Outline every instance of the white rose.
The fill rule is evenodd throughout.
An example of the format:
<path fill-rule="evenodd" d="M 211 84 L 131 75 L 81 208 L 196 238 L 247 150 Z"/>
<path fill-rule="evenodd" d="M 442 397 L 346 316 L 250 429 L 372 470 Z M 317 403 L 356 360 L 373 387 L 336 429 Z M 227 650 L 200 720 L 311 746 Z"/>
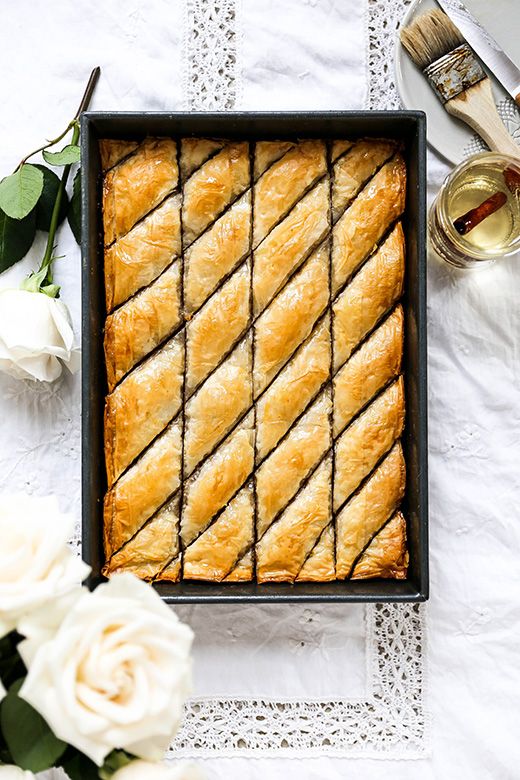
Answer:
<path fill-rule="evenodd" d="M 4 765 L 0 767 L 0 780 L 34 780 L 35 778 L 34 774 L 28 771 L 25 771 L 13 765 Z"/>
<path fill-rule="evenodd" d="M 160 760 L 183 716 L 183 704 L 191 690 L 191 666 L 190 653 L 192 633 L 161 600 L 152 588 L 129 574 L 121 574 L 79 599 L 66 616 L 54 637 L 40 646 L 30 661 L 28 675 L 19 694 L 41 714 L 58 737 L 84 753 L 100 766 L 113 748 L 125 749 L 133 755 L 152 761 Z M 26 661 L 22 643 L 19 650 Z"/>
<path fill-rule="evenodd" d="M 114 773 L 111 780 L 204 780 L 204 776 L 198 766 L 190 763 L 154 763 L 138 760 L 131 763 Z"/>
<path fill-rule="evenodd" d="M 58 601 L 68 596 L 88 574 L 90 568 L 77 557 L 66 544 L 73 532 L 74 523 L 71 517 L 60 513 L 55 497 L 32 498 L 22 494 L 0 497 L 0 638 L 17 627 L 23 635 L 31 634 L 31 621 L 40 624 L 42 631 L 44 621 L 56 622 L 54 612 Z"/>
<path fill-rule="evenodd" d="M 63 363 L 73 372 L 79 368 L 79 351 L 73 347 L 74 335 L 68 310 L 64 303 L 43 293 L 12 289 L 0 290 L 0 369 L 16 378 L 27 378 L 50 382 L 61 376 Z"/>

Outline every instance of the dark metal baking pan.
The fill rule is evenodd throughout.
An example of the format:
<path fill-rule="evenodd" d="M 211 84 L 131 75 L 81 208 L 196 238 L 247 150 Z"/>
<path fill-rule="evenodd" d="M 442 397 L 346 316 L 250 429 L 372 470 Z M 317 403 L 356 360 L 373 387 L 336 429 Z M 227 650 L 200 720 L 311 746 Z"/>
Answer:
<path fill-rule="evenodd" d="M 405 313 L 405 344 L 404 369 L 407 415 L 403 444 L 407 466 L 407 487 L 403 510 L 406 515 L 410 558 L 409 574 L 406 580 L 335 581 L 330 583 L 260 584 L 255 583 L 217 584 L 197 582 L 157 583 L 155 588 L 167 602 L 320 602 L 423 601 L 428 598 L 428 513 L 426 301 L 426 257 L 425 253 L 426 205 L 425 114 L 413 111 L 359 112 L 275 113 L 84 113 L 81 119 L 82 169 L 82 312 L 83 422 L 82 435 L 83 555 L 92 568 L 91 586 L 100 582 L 103 562 L 102 535 L 102 511 L 106 482 L 103 447 L 103 414 L 106 385 L 103 351 L 104 299 L 100 162 L 97 142 L 99 138 L 141 139 L 148 135 L 168 136 L 180 139 L 186 136 L 215 137 L 244 140 L 313 138 L 334 139 L 365 137 L 390 137 L 403 141 L 408 170 L 407 205 L 403 222 L 407 247 L 405 293 L 403 302 Z"/>

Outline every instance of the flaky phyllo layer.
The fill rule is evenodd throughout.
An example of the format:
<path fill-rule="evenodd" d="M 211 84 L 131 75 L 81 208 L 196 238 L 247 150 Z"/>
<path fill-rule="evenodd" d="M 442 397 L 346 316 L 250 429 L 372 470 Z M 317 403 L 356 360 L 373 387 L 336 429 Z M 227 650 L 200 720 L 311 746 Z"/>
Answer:
<path fill-rule="evenodd" d="M 108 393 L 105 412 L 105 449 L 108 488 L 104 505 L 105 574 L 128 570 L 147 580 L 295 582 L 378 577 L 405 578 L 407 570 L 406 522 L 400 508 L 405 489 L 405 465 L 401 443 L 406 411 L 402 373 L 403 329 L 404 238 L 400 220 L 405 205 L 406 169 L 400 150 L 392 140 L 324 141 L 319 140 L 242 142 L 192 138 L 183 140 L 101 141 L 107 315 L 104 334 Z"/>

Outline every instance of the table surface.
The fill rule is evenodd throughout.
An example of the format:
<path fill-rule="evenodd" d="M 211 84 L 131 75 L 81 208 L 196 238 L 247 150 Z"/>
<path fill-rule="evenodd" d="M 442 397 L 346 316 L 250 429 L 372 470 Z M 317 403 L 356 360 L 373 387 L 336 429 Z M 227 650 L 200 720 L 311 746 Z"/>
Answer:
<path fill-rule="evenodd" d="M 485 271 L 461 274 L 431 257 L 428 264 L 431 598 L 426 608 L 431 754 L 417 761 L 335 758 L 205 759 L 209 778 L 331 778 L 408 780 L 442 778 L 508 780 L 517 777 L 518 649 L 520 634 L 520 322 L 518 258 L 510 258 Z M 387 50 L 378 47 L 371 55 L 369 44 L 388 22 L 391 28 L 404 10 L 401 0 L 311 0 L 276 3 L 269 0 L 225 0 L 222 5 L 233 33 L 225 46 L 205 37 L 206 50 L 193 49 L 196 31 L 212 25 L 202 0 L 169 3 L 164 0 L 111 0 L 103 4 L 57 2 L 51 6 L 31 0 L 17 0 L 3 10 L 1 63 L 0 170 L 7 173 L 24 152 L 60 130 L 74 111 L 90 67 L 101 63 L 104 73 L 92 107 L 99 109 L 174 109 L 188 106 L 209 107 L 217 91 L 222 89 L 220 108 L 324 108 L 388 106 L 395 99 Z M 0 445 L 0 489 L 38 493 L 57 492 L 64 509 L 79 517 L 80 376 L 67 376 L 54 387 L 34 387 L 0 376 L 0 409 L 4 431 Z M 64 229 L 59 242 L 67 256 L 55 269 L 79 333 L 79 253 Z M 29 268 L 34 268 L 41 241 L 28 259 L 0 278 L 0 287 L 15 286 Z M 429 158 L 429 197 L 433 197 L 448 168 L 431 154 Z M 194 62 L 206 79 L 204 90 L 194 80 Z"/>

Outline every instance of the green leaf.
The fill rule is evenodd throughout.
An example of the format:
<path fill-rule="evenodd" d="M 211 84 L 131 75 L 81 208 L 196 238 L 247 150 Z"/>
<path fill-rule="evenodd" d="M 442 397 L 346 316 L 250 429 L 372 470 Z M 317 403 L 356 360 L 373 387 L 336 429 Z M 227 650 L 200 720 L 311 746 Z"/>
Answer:
<path fill-rule="evenodd" d="M 106 758 L 103 765 L 99 770 L 99 778 L 102 780 L 109 780 L 117 770 L 133 762 L 137 758 L 123 750 L 113 750 Z"/>
<path fill-rule="evenodd" d="M 59 186 L 60 186 L 60 179 L 55 173 L 46 166 L 37 164 L 35 167 L 42 171 L 44 181 L 42 193 L 36 207 L 36 229 L 48 232 Z M 67 214 L 69 202 L 66 192 L 63 192 L 58 221 L 58 225 L 62 223 Z"/>
<path fill-rule="evenodd" d="M 81 244 L 81 169 L 79 169 L 75 176 L 73 184 L 73 190 L 68 213 L 68 220 L 69 224 L 77 243 Z"/>
<path fill-rule="evenodd" d="M 59 764 L 64 770 L 70 780 L 99 780 L 99 769 L 95 763 L 79 752 L 75 752 L 71 757 L 67 756 Z M 69 748 L 67 753 L 71 752 L 75 749 Z"/>
<path fill-rule="evenodd" d="M 0 724 L 9 750 L 15 763 L 21 768 L 36 773 L 52 767 L 65 751 L 67 745 L 56 737 L 40 714 L 26 702 L 18 696 L 18 692 L 23 682 L 22 678 L 12 685 L 7 694 L 0 704 Z"/>
<path fill-rule="evenodd" d="M 32 211 L 39 199 L 43 189 L 43 173 L 36 166 L 29 164 L 24 164 L 17 171 L 0 182 L 0 208 L 10 217 L 14 219 L 23 219 Z"/>
<path fill-rule="evenodd" d="M 45 161 L 51 165 L 56 166 L 64 166 L 80 162 L 80 146 L 73 144 L 66 145 L 62 150 L 55 152 L 50 152 L 45 149 L 42 153 Z"/>
<path fill-rule="evenodd" d="M 9 688 L 12 683 L 26 674 L 26 668 L 18 652 L 17 644 L 23 639 L 16 631 L 12 631 L 0 640 L 0 679 L 5 689 Z"/>
<path fill-rule="evenodd" d="M 0 210 L 0 273 L 4 271 L 16 263 L 24 257 L 32 246 L 36 231 L 36 217 L 34 209 L 27 217 L 21 220 L 12 219 Z"/>

